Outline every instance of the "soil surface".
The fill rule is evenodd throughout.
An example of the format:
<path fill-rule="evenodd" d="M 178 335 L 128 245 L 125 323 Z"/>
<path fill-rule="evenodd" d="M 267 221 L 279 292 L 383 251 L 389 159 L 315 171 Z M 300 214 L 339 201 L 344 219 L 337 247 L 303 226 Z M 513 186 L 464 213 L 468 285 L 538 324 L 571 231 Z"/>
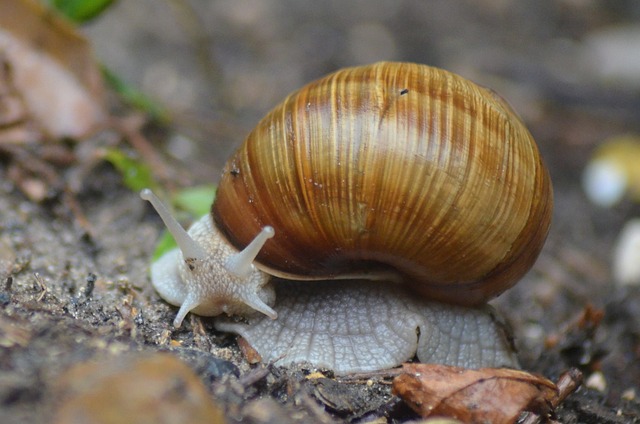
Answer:
<path fill-rule="evenodd" d="M 583 371 L 586 383 L 557 409 L 557 420 L 569 423 L 639 423 L 640 417 L 640 286 L 616 286 L 611 276 L 612 247 L 625 221 L 640 215 L 640 207 L 627 199 L 609 210 L 591 205 L 581 189 L 580 176 L 595 147 L 611 136 L 640 132 L 640 66 L 637 52 L 640 45 L 640 6 L 634 1 L 418 1 L 313 2 L 304 0 L 155 2 L 121 2 L 84 29 L 102 62 L 166 106 L 174 119 L 167 125 L 147 125 L 145 134 L 165 160 L 174 187 L 215 182 L 226 157 L 261 117 L 292 89 L 339 67 L 382 60 L 406 60 L 440 66 L 501 92 L 526 121 L 550 170 L 555 190 L 554 220 L 546 246 L 533 269 L 517 286 L 492 302 L 511 324 L 524 369 L 554 379 L 573 366 Z M 0 414 L 2 423 L 47 423 L 66 400 L 59 390 L 61 377 L 73 366 L 86 361 L 162 351 L 176 355 L 194 369 L 230 421 L 265 422 L 405 421 L 418 418 L 391 393 L 389 373 L 334 378 L 329 371 L 318 377 L 313 368 L 249 365 L 234 337 L 214 331 L 213 320 L 189 315 L 179 330 L 170 325 L 177 310 L 162 301 L 150 286 L 147 267 L 163 224 L 146 203 L 123 185 L 120 175 L 106 162 L 93 167 L 78 181 L 79 162 L 56 168 L 65 183 L 76 188 L 71 203 L 62 186 L 51 187 L 46 200 L 37 204 L 29 200 L 8 177 L 13 155 L 2 155 L 0 165 Z M 70 146 L 74 149 L 98 149 L 115 135 L 109 132 Z M 38 154 L 39 146 L 27 146 L 28 154 Z M 126 117 L 133 113 L 122 107 L 116 114 Z M 124 140 L 121 149 L 135 153 Z M 79 220 L 78 209 L 89 225 Z"/>

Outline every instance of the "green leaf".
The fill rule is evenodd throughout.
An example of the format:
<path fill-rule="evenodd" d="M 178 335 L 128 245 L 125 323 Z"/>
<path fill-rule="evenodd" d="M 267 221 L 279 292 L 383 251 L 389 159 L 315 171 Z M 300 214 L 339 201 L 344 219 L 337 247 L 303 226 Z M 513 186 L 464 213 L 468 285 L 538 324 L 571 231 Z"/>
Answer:
<path fill-rule="evenodd" d="M 136 192 L 146 188 L 154 189 L 158 186 L 153 179 L 150 167 L 146 164 L 140 161 L 130 157 L 121 151 L 115 148 L 106 150 L 105 159 L 115 167 L 122 176 L 124 184 L 131 190 Z"/>
<path fill-rule="evenodd" d="M 166 230 L 164 230 L 157 244 L 152 257 L 152 262 L 156 262 L 162 255 L 177 247 L 177 245 L 171 234 Z"/>
<path fill-rule="evenodd" d="M 170 120 L 170 116 L 168 111 L 152 99 L 123 80 L 110 70 L 103 66 L 102 71 L 103 76 L 108 85 L 115 91 L 129 104 L 135 108 L 144 112 L 156 121 L 167 124 Z"/>
<path fill-rule="evenodd" d="M 175 207 L 188 212 L 194 216 L 199 217 L 208 213 L 214 198 L 215 198 L 216 187 L 212 185 L 203 185 L 181 190 L 174 195 L 172 200 Z"/>
<path fill-rule="evenodd" d="M 100 14 L 115 1 L 113 0 L 51 0 L 51 5 L 71 20 L 77 23 L 82 23 L 94 18 Z"/>

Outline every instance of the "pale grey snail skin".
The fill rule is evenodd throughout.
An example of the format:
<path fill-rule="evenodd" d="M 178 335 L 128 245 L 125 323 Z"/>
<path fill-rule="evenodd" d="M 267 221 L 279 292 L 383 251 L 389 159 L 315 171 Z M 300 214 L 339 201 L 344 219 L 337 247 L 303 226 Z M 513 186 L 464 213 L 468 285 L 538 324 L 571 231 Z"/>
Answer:
<path fill-rule="evenodd" d="M 420 362 L 446 364 L 468 368 L 499 367 L 517 368 L 518 361 L 508 339 L 505 327 L 500 323 L 493 309 L 487 305 L 477 308 L 471 308 L 424 301 L 399 290 L 397 284 L 356 280 L 348 281 L 331 281 L 315 285 L 282 280 L 277 282 L 275 307 L 279 319 L 273 320 L 263 316 L 252 316 L 246 324 L 222 318 L 216 324 L 216 329 L 240 334 L 261 354 L 263 362 L 274 362 L 279 365 L 307 362 L 319 367 L 332 369 L 336 374 L 371 371 L 392 368 L 416 356 Z"/>
<path fill-rule="evenodd" d="M 340 374 L 393 367 L 417 355 L 419 360 L 466 367 L 518 367 L 507 332 L 486 303 L 513 285 L 531 268 L 541 249 L 549 229 L 553 200 L 550 178 L 531 135 L 508 105 L 492 92 L 451 73 L 423 65 L 381 62 L 376 64 L 344 69 L 310 84 L 289 96 L 260 122 L 226 164 L 210 214 L 202 217 L 186 233 L 150 191 L 144 190 L 141 196 L 152 203 L 180 246 L 152 265 L 152 283 L 162 298 L 180 308 L 173 325 L 179 327 L 188 311 L 207 316 L 238 315 L 246 318 L 246 325 L 218 317 L 217 328 L 242 334 L 264 359 L 280 365 L 302 362 L 329 368 Z"/>
<path fill-rule="evenodd" d="M 188 311 L 209 317 L 223 314 L 247 316 L 246 324 L 223 317 L 218 318 L 216 329 L 239 334 L 261 355 L 263 361 L 283 365 L 306 363 L 330 369 L 337 374 L 372 371 L 391 368 L 416 357 L 423 363 L 438 363 L 468 368 L 499 367 L 519 368 L 518 361 L 506 329 L 490 306 L 472 307 L 457 306 L 428 301 L 406 293 L 398 283 L 361 280 L 341 280 L 318 282 L 275 280 L 251 264 L 251 254 L 248 262 L 229 271 L 228 258 L 237 258 L 241 253 L 227 243 L 215 228 L 210 215 L 204 216 L 185 233 L 150 190 L 144 190 L 140 196 L 152 202 L 179 243 L 193 244 L 182 249 L 191 252 L 187 261 L 179 248 L 168 252 L 152 265 L 151 273 L 153 286 L 167 302 L 180 307 L 173 326 L 179 327 Z M 249 269 L 244 279 L 235 275 L 243 267 Z M 256 237 L 261 244 L 268 238 L 263 235 Z M 267 229 L 264 234 L 271 235 L 274 229 Z"/>
<path fill-rule="evenodd" d="M 181 307 L 174 321 L 175 328 L 180 327 L 187 313 L 192 312 L 206 316 L 214 316 L 224 313 L 230 315 L 250 315 L 256 312 L 260 312 L 273 319 L 277 317 L 276 313 L 269 305 L 274 303 L 274 288 L 269 284 L 270 276 L 256 269 L 253 263 L 256 253 L 268 238 L 273 237 L 273 229 L 267 226 L 243 252 L 239 252 L 222 237 L 212 223 L 209 215 L 204 216 L 191 227 L 188 233 L 184 231 L 168 210 L 148 188 L 140 192 L 143 199 L 150 201 L 161 217 L 176 241 L 179 247 L 168 252 L 151 265 L 151 282 L 163 299 L 172 304 Z"/>

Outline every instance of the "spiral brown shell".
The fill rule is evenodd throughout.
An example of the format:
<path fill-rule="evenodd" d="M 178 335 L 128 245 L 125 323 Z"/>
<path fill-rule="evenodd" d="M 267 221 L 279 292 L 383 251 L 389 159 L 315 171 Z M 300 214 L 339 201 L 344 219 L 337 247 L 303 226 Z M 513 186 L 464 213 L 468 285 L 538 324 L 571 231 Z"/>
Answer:
<path fill-rule="evenodd" d="M 482 303 L 515 284 L 536 260 L 546 237 L 551 220 L 552 194 L 550 179 L 532 136 L 508 105 L 492 92 L 446 71 L 414 63 L 382 63 L 339 70 L 294 92 L 265 117 L 226 164 L 212 212 L 216 224 L 237 248 L 245 247 L 264 225 L 272 225 L 276 231 L 257 259 L 265 268 L 292 275 L 334 278 L 341 275 L 384 268 L 396 270 L 412 288 L 432 299 L 467 305 Z"/>

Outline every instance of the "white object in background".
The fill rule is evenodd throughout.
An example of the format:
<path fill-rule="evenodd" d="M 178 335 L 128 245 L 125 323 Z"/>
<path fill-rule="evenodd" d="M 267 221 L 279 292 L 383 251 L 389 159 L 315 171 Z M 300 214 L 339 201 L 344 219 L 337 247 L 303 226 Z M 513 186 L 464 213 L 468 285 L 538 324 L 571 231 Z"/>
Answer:
<path fill-rule="evenodd" d="M 615 282 L 621 285 L 636 285 L 640 284 L 640 219 L 634 219 L 627 222 L 619 235 L 618 240 L 614 248 L 613 267 L 613 274 Z"/>
<path fill-rule="evenodd" d="M 583 174 L 583 188 L 589 199 L 595 204 L 602 207 L 611 207 L 620 202 L 624 196 L 628 183 L 627 178 L 621 167 L 612 161 L 604 159 L 605 160 L 595 160 L 588 164 Z"/>
<path fill-rule="evenodd" d="M 583 188 L 590 201 L 601 207 L 612 207 L 619 203 L 625 197 L 634 202 L 640 203 L 640 136 L 627 134 L 612 137 L 604 141 L 595 151 L 592 158 L 585 168 L 582 177 Z"/>

